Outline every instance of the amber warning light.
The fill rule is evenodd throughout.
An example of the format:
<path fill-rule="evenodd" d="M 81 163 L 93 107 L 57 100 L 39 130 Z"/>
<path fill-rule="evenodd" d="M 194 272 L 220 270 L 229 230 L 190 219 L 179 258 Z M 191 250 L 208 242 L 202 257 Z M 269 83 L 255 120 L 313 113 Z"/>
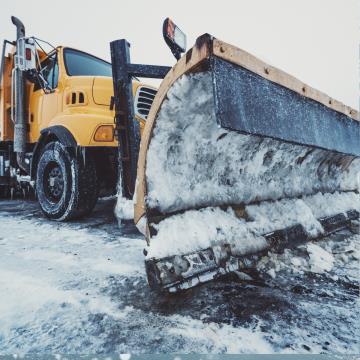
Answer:
<path fill-rule="evenodd" d="M 186 36 L 174 22 L 170 18 L 166 18 L 163 24 L 163 35 L 166 43 L 169 47 L 177 60 L 179 59 L 182 53 L 186 51 Z"/>

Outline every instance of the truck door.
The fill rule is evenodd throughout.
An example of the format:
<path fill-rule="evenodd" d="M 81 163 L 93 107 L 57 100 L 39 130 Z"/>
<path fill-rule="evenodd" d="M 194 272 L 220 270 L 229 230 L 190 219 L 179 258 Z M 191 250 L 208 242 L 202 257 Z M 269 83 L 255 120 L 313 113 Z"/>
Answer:
<path fill-rule="evenodd" d="M 47 82 L 51 90 L 43 95 L 42 110 L 41 119 L 40 130 L 46 127 L 48 127 L 50 122 L 54 118 L 58 111 L 58 97 L 59 93 L 58 86 L 58 68 L 57 55 L 55 54 L 52 56 L 45 60 L 46 61 L 43 72 L 43 75 Z"/>
<path fill-rule="evenodd" d="M 41 72 L 44 79 L 46 80 L 48 89 L 44 90 L 43 86 L 40 82 L 36 82 L 33 86 L 32 91 L 30 91 L 30 99 L 29 97 L 30 111 L 29 117 L 30 123 L 30 142 L 32 143 L 38 140 L 41 130 L 49 125 L 49 123 L 57 113 L 58 109 L 58 63 L 56 53 L 43 61 L 41 65 L 42 70 Z"/>

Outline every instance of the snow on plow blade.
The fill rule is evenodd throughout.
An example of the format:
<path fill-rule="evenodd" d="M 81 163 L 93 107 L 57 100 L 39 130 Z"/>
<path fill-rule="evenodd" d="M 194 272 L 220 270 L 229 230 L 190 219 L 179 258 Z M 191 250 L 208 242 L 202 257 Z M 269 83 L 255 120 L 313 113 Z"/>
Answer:
<path fill-rule="evenodd" d="M 145 261 L 146 270 L 150 287 L 162 291 L 166 291 L 172 293 L 191 288 L 198 285 L 215 279 L 227 273 L 238 271 L 242 272 L 254 269 L 261 257 L 266 255 L 267 251 L 281 252 L 286 248 L 291 248 L 299 245 L 311 240 L 306 231 L 300 224 L 263 235 L 267 243 L 267 247 L 263 250 L 254 254 L 248 254 L 241 256 L 233 255 L 229 246 L 225 245 L 220 248 L 221 258 L 215 254 L 213 247 L 206 249 L 183 255 L 177 255 L 159 259 L 149 259 Z M 349 226 L 351 221 L 359 219 L 359 212 L 353 210 L 337 215 L 324 218 L 318 220 L 324 228 L 324 232 L 321 236 L 325 236 Z"/>
<path fill-rule="evenodd" d="M 360 126 L 357 112 L 247 53 L 208 35 L 199 37 L 194 47 L 188 51 L 170 71 L 161 84 L 150 111 L 141 142 L 138 167 L 135 214 L 135 223 L 145 235 L 148 243 L 146 266 L 150 286 L 176 290 L 206 281 L 222 273 L 237 270 L 241 259 L 261 253 L 270 247 L 268 234 L 285 231 L 284 238 L 296 243 L 296 238 L 313 239 L 330 232 L 323 223 L 326 219 L 351 218 L 359 216 Z M 229 258 L 223 263 L 214 251 L 218 246 Z M 289 238 L 288 231 L 297 236 Z"/>

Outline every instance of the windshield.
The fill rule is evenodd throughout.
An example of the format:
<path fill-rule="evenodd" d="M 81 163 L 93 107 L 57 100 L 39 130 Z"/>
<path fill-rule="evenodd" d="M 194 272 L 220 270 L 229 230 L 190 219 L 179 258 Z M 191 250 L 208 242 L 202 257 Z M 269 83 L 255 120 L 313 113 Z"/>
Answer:
<path fill-rule="evenodd" d="M 112 69 L 111 64 L 103 60 L 89 54 L 77 50 L 66 48 L 64 52 L 65 65 L 68 75 L 73 76 L 105 76 L 112 77 Z"/>

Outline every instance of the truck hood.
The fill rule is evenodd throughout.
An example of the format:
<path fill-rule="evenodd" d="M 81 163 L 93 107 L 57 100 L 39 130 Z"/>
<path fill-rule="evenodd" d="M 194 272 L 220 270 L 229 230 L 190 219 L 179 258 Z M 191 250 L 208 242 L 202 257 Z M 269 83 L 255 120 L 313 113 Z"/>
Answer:
<path fill-rule="evenodd" d="M 92 93 L 93 100 L 95 104 L 99 105 L 110 106 L 111 97 L 114 96 L 113 86 L 113 82 L 112 78 L 108 77 L 102 77 L 98 76 L 93 78 Z M 133 95 L 135 96 L 138 86 L 141 85 L 138 81 L 133 81 Z"/>

